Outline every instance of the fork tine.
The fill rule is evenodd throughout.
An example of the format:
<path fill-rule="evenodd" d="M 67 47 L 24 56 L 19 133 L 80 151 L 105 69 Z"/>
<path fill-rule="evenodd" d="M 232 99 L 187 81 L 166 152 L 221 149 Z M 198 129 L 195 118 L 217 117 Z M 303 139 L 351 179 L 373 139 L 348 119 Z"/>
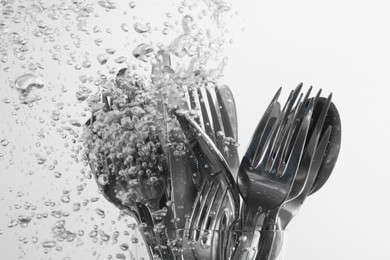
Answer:
<path fill-rule="evenodd" d="M 224 191 L 222 191 L 222 195 L 219 197 L 222 198 L 219 202 L 217 206 L 216 216 L 219 216 L 221 212 L 221 210 L 224 210 L 223 206 L 224 200 L 227 195 L 228 191 L 228 189 L 224 189 Z M 218 218 L 214 218 L 211 224 L 210 225 L 210 229 L 213 230 L 217 230 L 217 228 L 222 229 L 219 227 L 217 227 L 217 222 Z"/>
<path fill-rule="evenodd" d="M 296 101 L 297 97 L 297 107 L 299 105 L 303 94 L 300 94 L 298 99 L 299 92 L 294 92 L 290 97 L 286 104 L 284 113 L 280 122 L 276 136 L 275 140 L 270 145 L 270 151 L 264 159 L 269 164 L 264 166 L 267 169 L 272 169 L 277 170 L 280 166 L 285 160 L 285 154 L 289 154 L 287 148 L 290 146 L 291 140 L 294 134 L 296 123 L 298 118 L 298 114 L 299 109 L 292 110 L 292 106 Z M 288 122 L 288 116 L 293 112 L 293 119 Z M 275 159 L 271 160 L 274 155 Z"/>
<path fill-rule="evenodd" d="M 203 128 L 206 133 L 210 138 L 212 140 L 215 142 L 216 138 L 215 136 L 215 132 L 213 129 L 213 125 L 212 118 L 207 108 L 211 107 L 210 106 L 210 98 L 209 100 L 207 94 L 204 94 L 204 89 L 199 87 L 198 91 L 199 101 L 203 123 Z"/>
<path fill-rule="evenodd" d="M 213 122 L 215 141 L 216 142 L 214 142 L 221 153 L 225 152 L 224 151 L 224 148 L 223 139 L 220 133 L 225 134 L 224 130 L 221 113 L 220 112 L 220 106 L 217 99 L 215 98 L 214 98 L 216 94 L 214 89 L 212 88 L 207 88 L 206 91 L 210 106 L 209 105 L 211 115 Z"/>
<path fill-rule="evenodd" d="M 188 88 L 188 93 L 190 109 L 195 111 L 200 108 L 200 100 L 198 94 L 198 93 L 196 90 L 196 86 L 195 86 L 191 88 Z M 204 130 L 204 122 L 202 113 L 198 113 L 197 115 L 199 115 L 194 119 Z"/>
<path fill-rule="evenodd" d="M 261 154 L 260 150 L 264 148 L 264 143 L 269 137 L 270 132 L 264 131 L 268 129 L 271 131 L 273 128 L 265 127 L 270 124 L 270 118 L 278 118 L 280 114 L 280 107 L 277 101 L 280 95 L 282 88 L 280 88 L 277 92 L 270 103 L 266 111 L 260 120 L 252 136 L 252 140 L 250 142 L 245 155 L 242 162 L 250 164 L 253 168 L 256 163 L 256 158 L 258 159 Z M 275 122 L 272 123 L 275 125 Z"/>
<path fill-rule="evenodd" d="M 206 219 L 212 217 L 212 221 L 205 221 L 203 218 L 201 226 L 198 228 L 201 230 L 206 230 L 210 229 L 210 225 L 217 219 L 218 213 L 218 209 L 214 214 L 216 215 L 212 216 L 211 217 L 211 212 L 214 208 L 213 209 L 213 205 L 221 188 L 221 183 L 218 183 L 213 193 L 205 198 L 205 202 L 206 200 L 208 203 L 207 207 L 207 211 L 204 217 Z M 201 208 L 200 211 L 201 212 L 205 209 Z M 223 198 L 222 200 L 219 201 L 223 201 Z M 213 229 L 212 229 L 210 230 L 215 230 Z"/>
<path fill-rule="evenodd" d="M 314 100 L 311 100 L 308 107 L 307 112 L 299 128 L 299 131 L 295 140 L 293 140 L 294 144 L 292 151 L 290 152 L 288 156 L 288 160 L 285 168 L 283 172 L 282 178 L 291 178 L 291 177 L 295 178 L 299 164 L 301 160 L 302 154 L 304 149 L 311 118 L 313 110 L 314 102 Z M 292 187 L 291 185 L 290 190 Z"/>
<path fill-rule="evenodd" d="M 235 108 L 234 100 L 233 95 L 229 87 L 225 85 L 221 85 L 223 86 L 217 86 L 215 89 L 216 96 L 218 103 L 220 106 L 220 112 L 222 119 L 224 118 L 228 118 L 228 120 L 222 120 L 225 134 L 225 136 L 234 138 L 236 141 L 238 137 L 237 135 L 238 131 L 237 126 L 237 122 L 233 123 L 233 119 L 237 117 L 236 114 L 237 113 L 235 109 L 228 109 L 231 108 Z M 234 114 L 233 115 L 229 114 L 228 111 L 229 111 Z"/>
<path fill-rule="evenodd" d="M 195 225 L 196 219 L 196 215 L 200 216 L 199 215 L 201 214 L 198 214 L 199 208 L 199 206 L 200 208 L 202 203 L 205 203 L 204 199 L 202 202 L 202 196 L 204 196 L 204 190 L 206 190 L 207 183 L 209 183 L 205 180 L 203 182 L 195 199 L 191 210 L 191 216 L 190 216 L 188 224 L 186 224 L 186 229 L 189 230 L 195 230 L 196 224 Z M 210 192 L 211 190 L 212 189 L 208 189 L 207 192 Z"/>

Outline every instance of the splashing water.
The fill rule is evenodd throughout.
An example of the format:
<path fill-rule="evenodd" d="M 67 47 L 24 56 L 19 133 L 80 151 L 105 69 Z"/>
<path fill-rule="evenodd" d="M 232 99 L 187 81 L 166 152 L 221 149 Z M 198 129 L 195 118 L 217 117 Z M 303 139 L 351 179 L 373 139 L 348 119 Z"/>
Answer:
<path fill-rule="evenodd" d="M 184 141 L 171 143 L 165 138 L 166 132 L 178 128 L 174 118 L 164 122 L 159 106 L 163 104 L 182 105 L 184 96 L 180 86 L 194 87 L 217 84 L 227 62 L 223 52 L 229 36 L 223 26 L 231 7 L 223 1 L 174 1 L 172 5 L 139 1 L 97 1 L 79 0 L 46 2 L 42 0 L 25 2 L 6 0 L 0 2 L 0 86 L 2 91 L 0 164 L 4 176 L 0 186 L 0 207 L 7 210 L 0 215 L 0 244 L 13 244 L 2 253 L 4 258 L 40 259 L 45 257 L 55 259 L 148 259 L 145 249 L 146 245 L 133 220 L 124 210 L 120 211 L 104 199 L 95 199 L 101 196 L 85 156 L 85 144 L 90 161 L 99 165 L 103 153 L 114 161 L 110 167 L 122 166 L 115 171 L 128 180 L 129 190 L 116 193 L 118 199 L 124 201 L 130 199 L 151 206 L 167 186 L 169 175 L 163 170 L 165 162 L 163 147 L 169 146 L 178 158 L 188 152 Z M 153 214 L 154 219 L 163 219 L 172 205 L 162 207 L 157 207 Z M 97 180 L 99 185 L 108 187 L 111 180 L 108 175 L 100 174 Z M 95 116 L 93 130 L 84 128 L 84 122 L 89 121 L 91 114 Z M 102 95 L 106 95 L 112 103 L 110 112 L 102 101 Z"/>

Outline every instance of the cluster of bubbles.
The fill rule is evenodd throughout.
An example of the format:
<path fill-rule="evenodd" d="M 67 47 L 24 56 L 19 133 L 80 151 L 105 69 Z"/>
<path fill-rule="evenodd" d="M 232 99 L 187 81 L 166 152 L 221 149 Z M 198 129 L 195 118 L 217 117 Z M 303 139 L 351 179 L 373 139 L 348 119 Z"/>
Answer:
<path fill-rule="evenodd" d="M 166 207 L 159 208 L 156 203 L 165 191 L 169 177 L 164 168 L 165 160 L 163 146 L 174 150 L 173 155 L 179 157 L 189 151 L 173 117 L 165 118 L 160 107 L 182 104 L 184 96 L 181 87 L 195 88 L 209 84 L 214 84 L 223 73 L 227 60 L 224 54 L 224 46 L 230 42 L 223 18 L 230 13 L 230 5 L 220 0 L 197 1 L 191 0 L 179 1 L 161 11 L 163 18 L 161 24 L 143 20 L 139 8 L 145 4 L 140 1 L 130 1 L 125 4 L 117 0 L 90 1 L 86 0 L 60 0 L 53 4 L 42 0 L 27 1 L 3 0 L 0 4 L 0 61 L 1 89 L 8 89 L 0 104 L 11 111 L 12 118 L 2 119 L 2 135 L 0 139 L 0 163 L 5 163 L 10 171 L 20 164 L 19 170 L 33 190 L 16 185 L 8 188 L 9 194 L 0 193 L 0 202 L 9 209 L 6 216 L 0 218 L 0 236 L 19 236 L 19 260 L 33 251 L 31 243 L 48 255 L 64 252 L 66 246 L 87 247 L 90 242 L 100 245 L 114 244 L 118 252 L 104 256 L 109 259 L 143 259 L 132 251 L 135 245 L 140 248 L 144 246 L 141 238 L 136 231 L 139 227 L 122 210 L 117 219 L 111 220 L 117 211 L 109 212 L 99 198 L 89 163 L 93 163 L 99 169 L 107 169 L 118 174 L 130 189 L 117 193 L 119 199 L 130 199 L 153 208 L 153 218 L 161 219 L 166 213 Z M 32 144 L 21 147 L 12 135 L 13 129 L 5 130 L 7 124 L 5 120 L 14 120 L 16 126 L 24 129 L 33 124 L 37 131 L 23 129 Z M 26 202 L 33 196 L 34 189 L 51 191 L 34 201 Z M 96 176 L 99 185 L 106 186 L 110 177 L 101 170 L 102 174 Z M 103 19 L 116 19 L 120 23 L 115 27 L 107 27 L 99 21 Z M 169 131 L 178 132 L 179 141 L 171 142 L 166 136 Z M 72 220 L 83 226 L 92 221 L 92 229 L 72 227 Z M 125 38 L 123 46 L 110 42 L 112 38 Z M 34 183 L 40 180 L 40 174 L 43 182 L 51 177 L 49 187 Z M 97 249 L 91 253 L 94 258 L 103 257 L 104 253 Z M 36 225 L 41 225 L 46 230 L 30 234 Z M 50 141 L 51 136 L 58 136 L 61 141 L 55 144 Z M 50 223 L 50 228 L 38 223 L 41 219 Z M 18 153 L 30 156 L 33 160 L 19 158 Z M 120 228 L 119 222 L 126 222 L 126 228 Z M 74 259 L 64 254 L 63 260 Z M 118 19 L 116 15 L 122 15 L 124 19 Z M 167 241 L 174 245 L 177 241 Z M 53 72 L 52 67 L 60 70 Z"/>

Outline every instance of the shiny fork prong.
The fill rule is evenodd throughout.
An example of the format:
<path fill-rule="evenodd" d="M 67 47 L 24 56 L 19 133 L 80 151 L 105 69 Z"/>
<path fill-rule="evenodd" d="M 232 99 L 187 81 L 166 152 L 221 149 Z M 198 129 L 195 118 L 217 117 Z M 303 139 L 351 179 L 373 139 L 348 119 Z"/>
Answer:
<path fill-rule="evenodd" d="M 210 193 L 211 190 L 209 186 L 210 184 L 209 182 L 205 180 L 200 188 L 193 204 L 193 206 L 191 210 L 191 216 L 190 216 L 188 224 L 186 225 L 186 229 L 188 229 L 190 233 L 191 232 L 198 229 L 198 225 L 200 221 L 199 219 L 201 216 L 201 214 L 199 214 L 199 211 L 202 207 L 202 203 L 203 205 L 206 201 L 204 200 L 204 196 L 207 196 L 207 193 Z"/>
<path fill-rule="evenodd" d="M 216 99 L 220 107 L 220 113 L 222 118 L 229 118 L 229 120 L 223 120 L 223 127 L 225 135 L 225 136 L 233 138 L 236 140 L 238 138 L 235 133 L 239 132 L 238 131 L 237 129 L 233 129 L 234 127 L 232 123 L 232 117 L 237 117 L 237 115 L 229 115 L 228 110 L 228 106 L 232 106 L 232 102 L 234 107 L 235 106 L 233 98 L 229 99 L 229 95 L 225 94 L 226 95 L 222 95 L 222 93 L 227 92 L 230 94 L 230 97 L 233 97 L 233 95 L 230 90 L 228 86 L 224 85 L 221 86 L 217 86 L 215 89 Z"/>
<path fill-rule="evenodd" d="M 198 88 L 198 93 L 200 108 L 200 113 L 202 116 L 203 124 L 203 128 L 205 132 L 210 138 L 212 140 L 215 142 L 216 137 L 215 136 L 215 132 L 213 129 L 213 123 L 212 118 L 208 110 L 210 101 L 209 100 L 206 93 L 205 92 L 204 88 Z"/>
<path fill-rule="evenodd" d="M 200 212 L 207 210 L 202 221 L 201 226 L 199 226 L 200 231 L 201 230 L 208 230 L 212 224 L 217 218 L 218 217 L 217 212 L 213 206 L 217 198 L 219 198 L 219 201 L 223 200 L 221 196 L 220 195 L 221 183 L 219 183 L 215 185 L 213 181 L 212 189 L 214 189 L 213 193 L 209 193 L 209 195 L 205 200 L 207 201 L 207 205 L 203 208 L 200 209 Z M 211 212 L 214 210 L 216 212 Z M 213 216 L 211 215 L 214 214 Z"/>
<path fill-rule="evenodd" d="M 314 107 L 314 102 L 315 101 L 311 100 L 308 107 L 307 112 L 304 119 L 303 119 L 298 132 L 297 136 L 294 141 L 294 145 L 291 151 L 288 155 L 288 160 L 283 172 L 282 178 L 295 178 L 296 173 L 298 169 L 299 164 L 301 160 L 304 149 L 307 136 Z"/>
<path fill-rule="evenodd" d="M 188 94 L 189 98 L 190 110 L 196 111 L 197 110 L 200 108 L 200 101 L 198 93 L 196 87 L 191 87 L 193 88 L 188 88 Z M 194 119 L 204 130 L 204 121 L 202 113 L 198 113 Z"/>
<path fill-rule="evenodd" d="M 265 149 L 264 145 L 267 140 L 269 140 L 271 131 L 276 128 L 269 126 L 270 122 L 274 125 L 277 122 L 273 121 L 269 122 L 272 117 L 277 119 L 280 115 L 280 106 L 277 101 L 280 95 L 282 87 L 279 89 L 268 106 L 266 111 L 260 120 L 252 136 L 252 140 L 251 140 L 246 153 L 243 159 L 243 163 L 248 163 L 253 169 L 257 163 L 262 153 Z"/>

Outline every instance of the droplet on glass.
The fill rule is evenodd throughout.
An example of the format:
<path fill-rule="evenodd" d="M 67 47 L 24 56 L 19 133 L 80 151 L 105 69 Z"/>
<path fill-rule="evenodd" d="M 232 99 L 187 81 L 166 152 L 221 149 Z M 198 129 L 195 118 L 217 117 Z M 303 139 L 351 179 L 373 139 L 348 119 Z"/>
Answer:
<path fill-rule="evenodd" d="M 136 3 L 133 1 L 132 0 L 129 4 L 130 8 L 135 8 L 136 7 Z"/>

